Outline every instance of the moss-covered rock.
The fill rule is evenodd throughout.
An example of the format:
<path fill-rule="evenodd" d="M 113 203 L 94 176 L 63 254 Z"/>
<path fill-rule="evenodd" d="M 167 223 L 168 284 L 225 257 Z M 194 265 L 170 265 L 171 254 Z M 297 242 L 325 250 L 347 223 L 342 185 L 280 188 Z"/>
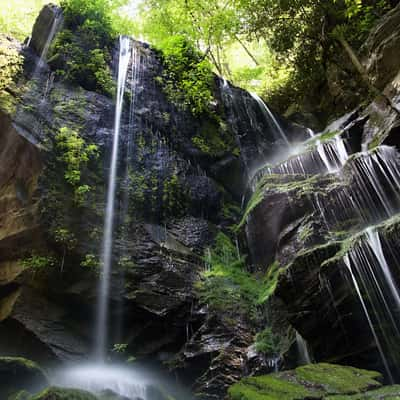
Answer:
<path fill-rule="evenodd" d="M 97 397 L 90 393 L 86 391 L 74 389 L 59 388 L 51 387 L 46 389 L 42 392 L 31 398 L 31 400 L 97 400 Z"/>
<path fill-rule="evenodd" d="M 372 392 L 364 393 L 370 390 L 379 388 L 381 376 L 379 372 L 363 370 L 352 367 L 321 363 L 319 364 L 312 364 L 300 367 L 292 371 L 282 372 L 264 376 L 245 378 L 232 386 L 229 390 L 229 398 L 232 400 L 276 400 L 317 399 L 347 397 L 359 399 L 364 398 L 381 398 L 386 393 L 396 393 L 399 389 L 394 387 L 386 392 L 385 388 L 379 389 L 381 394 L 369 397 Z"/>
<path fill-rule="evenodd" d="M 31 391 L 32 390 L 41 390 L 49 384 L 46 376 L 42 369 L 34 362 L 23 358 L 15 357 L 0 357 L 0 398 L 7 398 L 7 396 L 15 395 L 19 392 L 25 390 Z"/>

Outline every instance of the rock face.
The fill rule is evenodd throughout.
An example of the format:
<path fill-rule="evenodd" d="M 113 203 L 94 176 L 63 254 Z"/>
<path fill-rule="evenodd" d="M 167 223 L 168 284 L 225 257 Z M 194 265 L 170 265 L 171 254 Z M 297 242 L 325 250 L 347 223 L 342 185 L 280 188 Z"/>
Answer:
<path fill-rule="evenodd" d="M 397 219 L 398 213 L 397 190 L 388 187 L 398 188 L 399 180 L 393 176 L 393 181 L 387 180 L 385 174 L 391 170 L 397 175 L 399 115 L 397 107 L 399 95 L 398 77 L 399 63 L 393 62 L 381 76 L 378 69 L 386 67 L 376 65 L 376 84 L 382 88 L 387 98 L 378 97 L 363 109 L 356 109 L 325 129 L 317 142 L 311 142 L 298 154 L 283 160 L 274 167 L 267 166 L 256 173 L 252 181 L 253 193 L 248 202 L 245 231 L 249 246 L 251 261 L 255 270 L 268 271 L 279 269 L 274 298 L 270 298 L 270 325 L 279 331 L 278 315 L 285 315 L 289 323 L 308 342 L 308 351 L 316 361 L 332 361 L 383 371 L 388 379 L 398 377 L 396 357 L 391 357 L 392 345 L 385 341 L 388 336 L 382 310 L 375 313 L 372 309 L 373 288 L 367 284 L 369 274 L 380 279 L 386 274 L 379 267 L 386 264 L 390 273 L 389 284 L 398 287 L 400 283 L 397 268 Z M 389 29 L 400 10 L 397 6 L 372 33 L 368 45 L 378 51 L 370 61 L 375 64 L 380 57 L 390 63 L 384 49 L 396 40 L 397 30 Z M 380 169 L 380 165 L 386 164 L 393 154 L 393 169 Z M 360 294 L 370 312 L 367 318 L 360 301 Z M 378 242 L 371 242 L 371 235 L 376 235 Z M 376 249 L 381 249 L 381 258 L 377 256 Z M 387 283 L 375 281 L 382 288 Z M 374 319 L 377 315 L 383 316 L 379 322 Z M 389 300 L 386 306 L 394 312 Z M 367 319 L 372 318 L 372 330 Z M 359 287 L 354 285 L 354 277 L 358 282 Z M 385 212 L 385 203 L 389 207 Z"/>
<path fill-rule="evenodd" d="M 163 67 L 160 55 L 144 44 L 132 41 L 139 55 L 140 65 L 129 64 L 125 103 L 121 123 L 121 143 L 118 170 L 116 230 L 114 240 L 109 349 L 116 343 L 127 344 L 127 351 L 140 358 L 158 359 L 171 365 L 179 359 L 179 367 L 191 364 L 192 371 L 188 374 L 180 368 L 180 373 L 207 398 L 221 396 L 228 384 L 242 376 L 247 349 L 253 341 L 246 325 L 241 329 L 225 325 L 198 302 L 194 288 L 204 267 L 203 255 L 220 229 L 234 223 L 237 208 L 249 173 L 275 144 L 281 147 L 282 141 L 258 102 L 246 92 L 223 82 L 216 76 L 213 85 L 215 115 L 197 117 L 169 102 L 156 78 L 161 75 Z M 0 286 L 1 352 L 10 355 L 24 355 L 46 363 L 84 359 L 91 354 L 93 318 L 95 309 L 108 168 L 114 130 L 114 104 L 113 99 L 58 79 L 51 67 L 38 58 L 48 50 L 47 33 L 59 29 L 60 9 L 46 5 L 36 22 L 30 46 L 18 50 L 24 59 L 23 72 L 18 76 L 16 88 L 2 95 L 1 127 L 0 142 Z M 65 177 L 68 165 L 64 162 L 58 135 L 63 128 L 76 133 L 86 145 L 96 145 L 99 156 L 90 160 L 81 170 L 81 185 L 89 189 L 83 201 L 77 202 L 74 189 Z M 306 129 L 281 121 L 287 129 L 288 137 L 305 137 Z M 113 55 L 112 70 L 117 72 L 118 52 L 117 46 Z M 223 138 L 219 151 L 212 148 L 214 138 Z M 131 108 L 128 99 L 135 94 L 135 107 Z M 132 79 L 134 67 L 138 69 L 139 80 Z M 198 146 L 198 138 L 207 146 Z"/>
<path fill-rule="evenodd" d="M 348 191 L 361 189 L 354 170 L 362 161 L 362 150 L 382 144 L 398 146 L 399 75 L 387 84 L 385 91 L 392 104 L 379 98 L 364 109 L 354 110 L 326 130 L 324 137 L 271 173 L 262 164 L 287 146 L 261 104 L 248 93 L 214 77 L 212 113 L 197 117 L 168 100 L 159 79 L 164 68 L 161 55 L 146 45 L 132 40 L 140 64 L 129 63 L 122 120 L 118 172 L 109 329 L 110 333 L 109 350 L 121 348 L 143 360 L 157 360 L 168 365 L 204 399 L 223 398 L 228 386 L 247 374 L 266 373 L 278 367 L 297 366 L 296 332 L 308 342 L 311 355 L 318 361 L 334 360 L 383 370 L 372 335 L 365 334 L 365 323 L 354 288 L 343 278 L 343 250 L 363 224 L 363 216 L 346 202 Z M 91 354 L 108 170 L 114 129 L 114 100 L 61 79 L 39 56 L 46 51 L 45 33 L 52 29 L 60 11 L 50 5 L 43 10 L 35 26 L 30 48 L 10 44 L 24 59 L 23 69 L 12 89 L 0 93 L 0 352 L 9 355 L 22 355 L 47 363 L 81 360 Z M 258 325 L 238 311 L 225 315 L 208 307 L 207 301 L 200 300 L 196 286 L 205 268 L 204 255 L 218 233 L 237 222 L 241 197 L 248 187 L 249 176 L 252 189 L 239 236 L 241 247 L 249 247 L 248 266 L 256 280 L 266 281 L 266 292 L 257 305 Z M 83 140 L 83 150 L 95 144 L 97 156 L 89 157 L 80 170 L 80 187 L 76 188 L 69 182 L 60 131 Z M 310 136 L 306 129 L 275 116 L 291 142 L 303 142 Z M 396 34 L 381 48 L 379 28 L 371 41 L 376 65 L 382 65 L 379 57 L 396 42 Z M 341 162 L 343 138 L 348 153 L 354 154 L 341 176 L 331 173 Z M 261 353 L 254 344 L 254 335 L 267 326 L 272 329 Z M 396 243 L 397 222 L 392 220 L 385 239 Z M 321 146 L 327 146 L 335 155 L 329 166 L 321 156 Z M 117 70 L 118 50 L 116 45 L 111 66 L 115 76 Z M 394 13 L 380 29 L 387 33 Z M 382 192 L 396 200 L 387 183 Z M 50 390 L 40 398 L 58 398 Z M 379 201 L 379 195 L 373 195 L 371 202 Z M 298 171 L 299 164 L 308 171 Z"/>
<path fill-rule="evenodd" d="M 363 50 L 367 55 L 365 58 L 364 64 L 369 75 L 372 76 L 372 81 L 375 86 L 380 89 L 384 89 L 395 77 L 398 71 L 398 67 L 400 62 L 400 58 L 398 50 L 400 46 L 400 35 L 397 29 L 400 21 L 400 5 L 397 6 L 384 16 L 373 30 L 364 46 Z"/>

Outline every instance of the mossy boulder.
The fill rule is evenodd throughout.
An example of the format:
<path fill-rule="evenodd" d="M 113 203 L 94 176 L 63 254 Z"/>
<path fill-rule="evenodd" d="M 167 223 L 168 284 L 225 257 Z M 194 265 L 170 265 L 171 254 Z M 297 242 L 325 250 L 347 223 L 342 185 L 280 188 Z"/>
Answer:
<path fill-rule="evenodd" d="M 359 396 L 364 395 L 370 390 L 380 388 L 381 374 L 377 372 L 364 370 L 351 367 L 322 363 L 306 365 L 298 368 L 294 370 L 262 376 L 245 378 L 232 386 L 229 390 L 229 400 L 291 400 L 336 398 L 357 395 Z M 363 397 L 353 397 L 358 399 Z"/>
<path fill-rule="evenodd" d="M 97 400 L 97 397 L 90 393 L 86 391 L 75 389 L 58 388 L 54 387 L 51 387 L 46 389 L 42 392 L 31 398 L 31 400 Z"/>
<path fill-rule="evenodd" d="M 42 369 L 34 362 L 23 358 L 15 357 L 0 357 L 0 398 L 5 398 L 8 396 L 13 395 L 23 390 L 32 391 L 40 390 L 48 386 L 48 381 L 46 376 Z"/>

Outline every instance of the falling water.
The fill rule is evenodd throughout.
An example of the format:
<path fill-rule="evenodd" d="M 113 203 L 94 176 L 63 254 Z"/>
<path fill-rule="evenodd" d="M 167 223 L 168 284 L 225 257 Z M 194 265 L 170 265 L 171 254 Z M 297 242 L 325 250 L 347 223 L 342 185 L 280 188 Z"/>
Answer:
<path fill-rule="evenodd" d="M 254 188 L 259 180 L 264 176 L 273 174 L 290 175 L 308 175 L 324 173 L 334 173 L 340 171 L 348 160 L 349 156 L 344 139 L 338 137 L 334 139 L 322 143 L 319 139 L 314 139 L 311 146 L 307 142 L 299 149 L 297 154 L 293 154 L 287 159 L 274 165 L 267 164 L 257 170 L 250 181 L 250 185 Z"/>
<path fill-rule="evenodd" d="M 311 358 L 309 352 L 307 343 L 301 335 L 296 331 L 296 343 L 299 355 L 299 361 L 301 365 L 308 364 L 312 363 Z"/>
<path fill-rule="evenodd" d="M 393 382 L 393 376 L 389 367 L 389 364 L 384 351 L 379 337 L 376 330 L 363 295 L 362 295 L 359 283 L 354 272 L 353 273 L 352 265 L 350 259 L 350 255 L 346 254 L 343 258 L 344 263 L 351 277 L 352 282 L 357 294 L 358 298 L 360 302 L 372 334 L 386 372 L 391 382 Z M 362 275 L 361 275 L 359 279 L 363 286 L 363 290 L 368 293 L 368 289 Z M 355 265 L 357 269 L 358 264 L 356 260 Z"/>
<path fill-rule="evenodd" d="M 99 360 L 104 361 L 107 336 L 107 331 L 108 303 L 110 280 L 112 251 L 113 225 L 117 166 L 120 128 L 125 85 L 128 67 L 131 55 L 130 52 L 130 45 L 131 41 L 129 38 L 120 36 L 120 41 L 119 60 L 117 90 L 116 101 L 113 142 L 111 162 L 108 181 L 107 202 L 105 216 L 102 252 L 102 265 L 103 267 L 100 282 L 98 296 L 99 297 L 97 314 L 96 335 L 97 340 L 96 347 L 96 354 Z"/>
<path fill-rule="evenodd" d="M 274 115 L 264 101 L 255 93 L 250 93 L 252 97 L 256 100 L 265 117 L 267 121 L 272 121 L 273 124 L 276 130 L 279 134 L 281 139 L 288 145 L 290 144 L 282 128 Z"/>
<path fill-rule="evenodd" d="M 400 300 L 399 289 L 395 283 L 387 261 L 383 251 L 382 245 L 378 230 L 377 230 L 370 227 L 366 229 L 366 237 L 369 245 L 379 265 L 385 280 L 389 288 L 395 304 L 397 311 L 400 311 Z"/>
<path fill-rule="evenodd" d="M 50 46 L 59 28 L 62 21 L 62 14 L 57 12 L 54 18 L 48 35 L 44 46 L 40 55 L 40 58 L 39 63 L 42 64 L 45 62 Z"/>

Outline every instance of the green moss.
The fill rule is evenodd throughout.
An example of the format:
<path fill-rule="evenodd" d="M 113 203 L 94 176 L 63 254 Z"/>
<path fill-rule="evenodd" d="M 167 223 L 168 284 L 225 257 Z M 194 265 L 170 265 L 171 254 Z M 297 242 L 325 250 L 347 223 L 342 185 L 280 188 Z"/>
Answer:
<path fill-rule="evenodd" d="M 95 396 L 88 392 L 82 390 L 51 387 L 46 389 L 40 393 L 32 397 L 31 400 L 98 400 Z"/>
<path fill-rule="evenodd" d="M 296 376 L 300 382 L 305 381 L 312 384 L 321 385 L 327 394 L 340 394 L 344 393 L 349 394 L 362 392 L 381 385 L 377 380 L 382 378 L 381 374 L 378 372 L 359 369 L 351 367 L 345 367 L 338 365 L 320 363 L 302 366 L 296 369 Z"/>
<path fill-rule="evenodd" d="M 400 400 L 400 385 L 392 385 L 369 391 L 365 393 L 356 394 L 352 395 L 334 395 L 325 397 L 328 400 Z"/>
<path fill-rule="evenodd" d="M 259 297 L 258 301 L 259 305 L 265 303 L 268 299 L 274 292 L 276 288 L 278 281 L 280 273 L 286 269 L 280 266 L 280 264 L 276 261 L 268 267 L 266 275 L 263 280 L 263 288 Z"/>
<path fill-rule="evenodd" d="M 309 399 L 318 398 L 320 393 L 316 393 L 295 382 L 291 382 L 285 379 L 281 379 L 280 374 L 272 374 L 270 375 L 243 379 L 238 383 L 233 385 L 228 391 L 229 396 L 231 400 L 286 400 Z"/>
<path fill-rule="evenodd" d="M 377 389 L 378 397 L 368 395 L 373 392 L 364 393 L 371 389 L 378 388 L 381 384 L 376 380 L 382 378 L 378 372 L 364 370 L 351 367 L 322 363 L 318 364 L 312 364 L 300 367 L 295 370 L 263 376 L 246 378 L 230 387 L 229 392 L 229 400 L 273 400 L 330 399 L 348 399 L 347 395 L 363 393 L 353 399 L 384 398 L 385 394 L 389 395 L 397 392 L 398 388 L 389 390 Z"/>
<path fill-rule="evenodd" d="M 311 176 L 297 175 L 266 174 L 259 181 L 250 199 L 247 204 L 241 220 L 236 228 L 239 229 L 245 224 L 248 217 L 251 213 L 264 199 L 266 192 L 284 193 L 293 198 L 294 199 L 300 199 L 304 197 L 314 196 L 317 193 L 325 194 L 328 186 L 333 183 L 334 177 L 315 175 Z"/>

